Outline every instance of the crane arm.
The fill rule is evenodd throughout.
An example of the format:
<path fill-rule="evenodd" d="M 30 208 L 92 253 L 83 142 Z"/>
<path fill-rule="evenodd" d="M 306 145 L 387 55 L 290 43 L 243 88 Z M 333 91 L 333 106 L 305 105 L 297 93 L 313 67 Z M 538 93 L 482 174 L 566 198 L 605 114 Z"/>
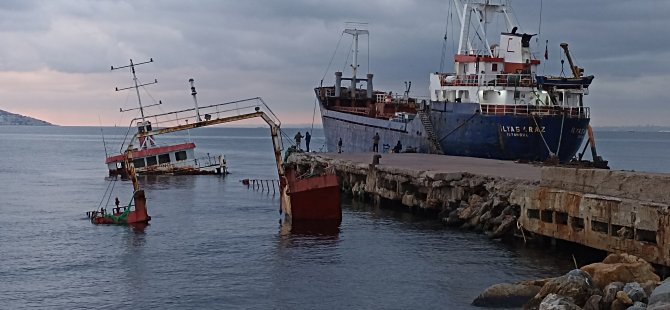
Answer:
<path fill-rule="evenodd" d="M 581 77 L 578 69 L 577 66 L 575 66 L 572 58 L 568 48 L 568 44 L 566 43 L 561 43 L 560 45 L 562 49 L 563 49 L 570 66 L 572 72 L 574 77 L 577 78 Z"/>

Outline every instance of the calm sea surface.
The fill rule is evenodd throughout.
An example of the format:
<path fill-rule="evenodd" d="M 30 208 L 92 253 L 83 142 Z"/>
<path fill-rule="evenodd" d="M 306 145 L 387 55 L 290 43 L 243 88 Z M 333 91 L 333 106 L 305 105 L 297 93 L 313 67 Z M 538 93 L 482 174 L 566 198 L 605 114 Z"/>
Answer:
<path fill-rule="evenodd" d="M 214 176 L 185 176 L 142 178 L 141 182 L 147 194 L 151 223 L 144 231 L 134 231 L 126 227 L 94 226 L 86 219 L 85 212 L 97 208 L 108 186 L 113 183 L 113 195 L 126 203 L 132 194 L 129 181 L 110 182 L 106 178 L 105 155 L 99 127 L 0 127 L 0 309 L 42 308 L 51 309 L 389 309 L 471 309 L 469 302 L 487 286 L 495 283 L 559 275 L 572 268 L 571 254 L 491 241 L 484 235 L 444 228 L 439 222 L 396 211 L 376 209 L 364 204 L 344 201 L 343 220 L 338 231 L 329 233 L 294 233 L 279 224 L 277 196 L 246 189 L 238 180 L 246 178 L 276 178 L 269 129 L 208 128 L 189 132 L 201 153 L 226 154 L 231 174 L 225 178 Z M 615 169 L 670 172 L 670 133 L 597 132 L 599 150 Z M 126 129 L 104 128 L 108 149 L 117 150 Z M 323 143 L 322 132 L 316 130 L 311 147 L 317 150 Z M 179 142 L 188 136 L 162 138 L 161 142 Z M 286 130 L 292 136 L 297 130 Z"/>

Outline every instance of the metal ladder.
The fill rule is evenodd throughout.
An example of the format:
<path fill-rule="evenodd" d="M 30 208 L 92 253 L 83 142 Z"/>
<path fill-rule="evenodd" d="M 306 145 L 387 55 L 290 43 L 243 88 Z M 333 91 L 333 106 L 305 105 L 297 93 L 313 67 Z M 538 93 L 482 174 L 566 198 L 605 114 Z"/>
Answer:
<path fill-rule="evenodd" d="M 430 144 L 431 153 L 443 155 L 441 148 L 436 136 L 429 116 L 426 112 L 422 111 L 418 111 L 417 115 L 418 114 L 424 127 L 426 134 L 428 135 L 428 139 Z"/>

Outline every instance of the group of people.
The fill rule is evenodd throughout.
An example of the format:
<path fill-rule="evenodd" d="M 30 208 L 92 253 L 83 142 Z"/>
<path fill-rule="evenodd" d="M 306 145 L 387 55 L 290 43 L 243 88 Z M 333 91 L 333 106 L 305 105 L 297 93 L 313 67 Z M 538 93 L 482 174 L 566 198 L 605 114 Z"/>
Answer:
<path fill-rule="evenodd" d="M 379 152 L 378 148 L 380 139 L 380 137 L 378 133 L 374 133 L 376 134 L 373 137 L 373 149 L 372 147 L 373 152 L 377 153 Z M 399 139 L 397 143 L 392 150 L 393 153 L 399 153 L 401 152 L 403 147 L 401 142 Z"/>
<path fill-rule="evenodd" d="M 301 149 L 301 141 L 303 137 L 305 138 L 306 149 L 306 153 L 310 151 L 310 148 L 311 134 L 307 131 L 305 135 L 305 136 L 302 136 L 301 132 L 298 132 L 294 137 L 294 139 L 296 143 L 296 147 L 299 149 Z"/>
<path fill-rule="evenodd" d="M 303 137 L 305 138 L 306 150 L 309 153 L 310 149 L 311 134 L 307 131 L 304 137 L 299 131 L 294 137 L 297 149 L 301 149 L 301 142 Z M 379 150 L 378 148 L 379 146 L 380 136 L 378 132 L 373 136 L 373 144 L 372 151 L 378 154 Z M 397 143 L 391 151 L 395 153 L 400 153 L 403 147 L 401 142 L 399 139 Z M 342 153 L 342 146 L 343 142 L 341 137 L 340 137 L 337 144 L 338 148 L 338 153 Z"/>

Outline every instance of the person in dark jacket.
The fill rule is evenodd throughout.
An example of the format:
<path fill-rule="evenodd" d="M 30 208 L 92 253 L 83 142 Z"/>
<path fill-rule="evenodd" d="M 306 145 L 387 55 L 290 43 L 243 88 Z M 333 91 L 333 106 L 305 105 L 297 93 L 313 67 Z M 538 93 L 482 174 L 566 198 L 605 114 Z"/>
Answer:
<path fill-rule="evenodd" d="M 399 140 L 396 145 L 393 149 L 393 152 L 396 153 L 400 153 L 400 152 L 402 149 L 402 145 L 400 140 Z"/>
<path fill-rule="evenodd" d="M 338 145 L 338 153 L 342 153 L 342 147 L 343 141 L 342 143 L 342 138 L 339 138 Z"/>
<path fill-rule="evenodd" d="M 300 150 L 301 148 L 301 140 L 303 137 L 299 131 L 294 137 L 297 149 Z"/>
<path fill-rule="evenodd" d="M 306 151 L 307 152 L 311 151 L 310 150 L 310 144 L 311 138 L 311 134 L 307 131 L 305 135 Z"/>

